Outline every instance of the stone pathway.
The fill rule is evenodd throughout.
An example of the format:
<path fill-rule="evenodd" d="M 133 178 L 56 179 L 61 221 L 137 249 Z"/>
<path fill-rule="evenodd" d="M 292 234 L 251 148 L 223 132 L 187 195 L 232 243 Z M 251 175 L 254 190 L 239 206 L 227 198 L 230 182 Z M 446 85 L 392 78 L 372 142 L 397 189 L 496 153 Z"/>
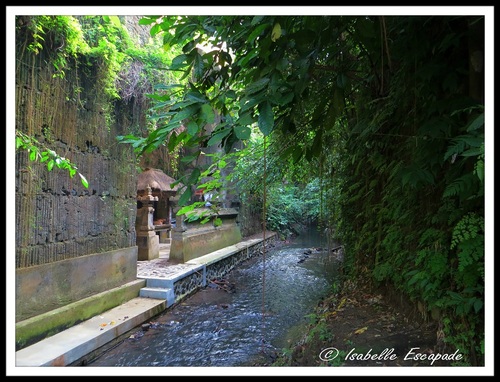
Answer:
<path fill-rule="evenodd" d="M 139 261 L 137 263 L 137 274 L 138 278 L 154 277 L 159 278 L 167 277 L 173 274 L 176 274 L 183 271 L 191 269 L 197 266 L 192 264 L 178 263 L 169 261 L 170 244 L 160 243 L 160 251 L 159 258 L 151 260 Z M 244 241 L 263 237 L 263 233 L 257 233 L 257 234 L 243 238 Z M 266 234 L 266 238 L 272 236 L 274 233 L 269 230 Z"/>
<path fill-rule="evenodd" d="M 160 253 L 159 258 L 151 260 L 137 261 L 137 275 L 139 278 L 144 277 L 155 277 L 159 278 L 166 277 L 170 275 L 175 274 L 181 271 L 193 268 L 194 266 L 190 264 L 178 263 L 170 262 L 169 259 L 170 244 L 160 244 Z"/>

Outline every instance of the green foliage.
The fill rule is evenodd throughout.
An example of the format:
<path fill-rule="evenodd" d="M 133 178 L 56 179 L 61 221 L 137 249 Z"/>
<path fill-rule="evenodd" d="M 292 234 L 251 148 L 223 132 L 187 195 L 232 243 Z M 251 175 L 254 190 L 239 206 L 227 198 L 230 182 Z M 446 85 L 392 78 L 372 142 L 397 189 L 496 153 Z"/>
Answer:
<path fill-rule="evenodd" d="M 52 64 L 55 69 L 54 77 L 64 77 L 68 58 L 75 58 L 79 55 L 88 53 L 89 47 L 84 38 L 81 27 L 77 19 L 72 16 L 48 16 L 40 15 L 31 18 L 28 27 L 32 34 L 32 40 L 26 49 L 38 55 L 42 49 L 47 49 L 52 55 Z"/>
<path fill-rule="evenodd" d="M 190 192 L 184 192 L 181 196 L 179 203 L 182 206 L 177 213 L 177 216 L 185 215 L 187 221 L 191 222 L 199 220 L 202 225 L 212 220 L 215 227 L 222 225 L 222 220 L 218 217 L 220 210 L 219 196 L 218 194 L 219 190 L 229 188 L 225 185 L 226 179 L 221 174 L 221 172 L 233 158 L 234 154 L 203 154 L 209 157 L 213 158 L 213 163 L 207 169 L 202 172 L 196 168 L 189 174 L 188 178 L 182 177 L 173 184 L 174 185 L 184 182 L 189 184 L 198 183 L 197 189 L 201 190 L 204 195 L 211 194 L 210 206 L 206 206 L 206 201 L 189 203 L 187 199 L 183 202 L 182 198 L 192 197 Z"/>
<path fill-rule="evenodd" d="M 88 42 L 89 49 L 85 57 L 89 66 L 97 66 L 101 75 L 99 79 L 101 86 L 106 94 L 112 99 L 120 99 L 120 89 L 117 88 L 118 79 L 121 72 L 129 59 L 126 53 L 127 49 L 133 45 L 128 33 L 117 16 L 82 16 L 78 18 L 83 28 L 85 40 Z"/>
<path fill-rule="evenodd" d="M 370 272 L 376 282 L 391 284 L 415 301 L 422 301 L 428 311 L 439 310 L 441 319 L 447 321 L 445 332 L 448 344 L 454 344 L 470 355 L 469 364 L 480 364 L 483 354 L 479 345 L 483 339 L 484 245 L 483 225 L 484 193 L 484 118 L 482 105 L 468 97 L 459 84 L 468 80 L 466 67 L 456 60 L 468 52 L 467 37 L 471 33 L 465 18 L 409 18 L 386 18 L 387 33 L 391 36 L 390 54 L 398 69 L 380 66 L 381 70 L 374 74 L 371 89 L 361 90 L 353 100 L 356 106 L 355 126 L 340 141 L 346 147 L 338 151 L 342 165 L 338 169 L 341 202 L 338 233 L 346 249 L 346 268 L 353 276 Z M 375 41 L 361 31 L 355 30 L 353 34 L 363 40 L 367 55 L 371 55 L 372 62 L 383 59 L 376 54 Z M 422 23 L 433 37 L 422 37 Z M 401 27 L 406 31 L 405 38 L 397 33 Z M 466 316 L 469 323 L 466 330 L 463 325 Z M 382 71 L 387 82 L 381 82 Z"/>
<path fill-rule="evenodd" d="M 477 289 L 480 286 L 479 290 L 481 294 L 483 290 L 484 276 L 484 218 L 474 213 L 468 213 L 455 226 L 452 233 L 451 249 L 456 249 L 458 257 L 458 264 L 457 271 L 454 277 L 457 283 L 465 290 Z"/>
<path fill-rule="evenodd" d="M 54 68 L 54 76 L 64 78 L 67 70 L 76 68 L 78 75 L 96 76 L 98 85 L 111 100 L 121 99 L 127 102 L 133 99 L 137 103 L 146 103 L 146 93 L 153 93 L 152 84 L 178 77 L 170 75 L 163 70 L 167 62 L 177 50 L 166 52 L 161 49 L 161 45 L 157 39 L 142 47 L 135 46 L 119 16 L 18 16 L 18 28 L 26 28 L 27 49 L 34 54 L 39 54 L 43 51 Z M 54 164 L 64 166 L 68 163 L 55 157 L 53 160 L 45 159 L 51 169 Z M 134 135 L 125 135 L 124 141 L 134 140 L 134 143 L 139 144 L 144 141 Z M 112 120 L 111 110 L 105 110 L 107 123 Z M 74 175 L 72 168 L 68 167 L 69 173 Z M 34 138 L 29 136 L 33 143 Z"/>
<path fill-rule="evenodd" d="M 65 158 L 60 156 L 54 151 L 48 148 L 42 149 L 40 143 L 35 139 L 17 130 L 16 131 L 16 150 L 20 149 L 25 150 L 29 153 L 29 159 L 32 161 L 46 162 L 48 171 L 53 171 L 54 166 L 61 169 L 65 169 L 68 171 L 71 178 L 76 174 L 78 174 L 82 184 L 85 188 L 89 187 L 87 179 L 79 172 L 75 164 Z"/>
<path fill-rule="evenodd" d="M 469 366 L 482 363 L 481 359 L 485 353 L 484 350 L 484 327 L 475 320 L 466 319 L 462 318 L 458 320 L 447 317 L 443 319 L 443 330 L 446 336 L 444 341 L 449 345 L 456 349 L 460 349 L 460 353 L 464 354 L 464 359 L 454 364 L 454 366 Z"/>
<path fill-rule="evenodd" d="M 153 150 L 161 145 L 190 147 L 219 146 L 229 152 L 239 139 L 247 140 L 247 146 L 240 153 L 234 178 L 242 194 L 242 202 L 266 203 L 268 222 L 273 229 L 286 229 L 302 219 L 306 210 L 316 211 L 311 204 L 304 208 L 302 187 L 317 178 L 319 187 L 312 192 L 319 201 L 318 215 L 328 227 L 336 227 L 336 237 L 344 244 L 346 272 L 352 277 L 373 277 L 374 281 L 391 285 L 429 311 L 439 310 L 441 320 L 445 323 L 448 343 L 466 347 L 470 365 L 482 363 L 484 268 L 483 232 L 485 160 L 483 100 L 473 90 L 476 81 L 468 65 L 472 50 L 484 47 L 484 19 L 479 16 L 353 16 L 213 16 L 159 17 L 144 17 L 140 23 L 151 26 L 151 36 L 162 36 L 164 47 L 180 46 L 182 51 L 170 62 L 169 69 L 181 72 L 183 81 L 174 86 L 159 87 L 155 96 L 158 126 L 147 138 L 127 138 L 139 153 Z M 212 110 L 221 120 L 209 134 L 203 127 L 212 121 Z M 463 317 L 473 312 L 465 329 Z"/>
<path fill-rule="evenodd" d="M 268 189 L 266 215 L 267 223 L 267 227 L 271 230 L 279 232 L 285 237 L 297 234 L 306 226 L 318 221 L 319 215 L 318 201 L 319 199 L 319 189 L 315 189 L 309 184 L 305 187 L 301 187 L 289 184 L 285 185 L 279 184 L 271 184 Z"/>
<path fill-rule="evenodd" d="M 315 313 L 312 313 L 305 316 L 305 318 L 309 321 L 310 329 L 307 333 L 306 342 L 311 342 L 315 337 L 322 341 L 327 342 L 333 338 L 333 334 L 327 326 L 326 321 L 324 317 Z"/>
<path fill-rule="evenodd" d="M 303 115 L 300 110 L 316 104 L 315 98 L 320 90 L 324 92 L 330 77 L 337 79 L 337 74 L 323 69 L 324 60 L 329 56 L 325 51 L 310 50 L 317 44 L 313 39 L 340 34 L 328 18 L 288 17 L 174 17 L 161 17 L 153 16 L 143 18 L 140 24 L 151 25 L 151 36 L 162 35 L 165 49 L 175 46 L 182 46 L 182 52 L 171 61 L 170 70 L 182 71 L 189 84 L 160 88 L 163 93 L 153 96 L 157 102 L 157 114 L 152 118 L 164 121 L 145 139 L 135 139 L 137 153 L 152 151 L 168 140 L 168 147 L 176 147 L 179 143 L 186 147 L 194 147 L 208 143 L 209 146 L 220 145 L 228 152 L 236 141 L 249 138 L 252 126 L 256 125 L 266 137 L 278 127 L 291 128 L 302 120 L 308 121 L 312 116 L 317 123 L 322 120 L 321 110 L 314 114 Z M 222 116 L 222 121 L 209 136 L 204 136 L 203 126 L 211 121 L 212 112 Z M 322 144 L 321 134 L 317 134 L 312 147 L 306 148 L 308 157 L 316 157 L 321 150 Z M 342 98 L 334 97 L 331 105 L 323 105 L 340 115 L 343 103 L 338 102 Z M 314 68 L 316 81 L 309 82 L 312 61 L 317 57 L 321 64 Z M 186 133 L 171 133 L 182 125 L 191 126 Z M 343 73 L 338 82 L 345 88 L 348 82 Z M 337 95 L 342 94 L 336 85 L 333 90 Z M 301 55 L 308 55 L 312 58 L 295 59 Z M 320 133 L 324 126 L 313 126 Z M 308 34 L 300 33 L 301 28 L 308 30 Z M 330 119 L 324 123 L 331 125 L 334 121 Z M 320 31 L 319 35 L 314 35 L 313 29 Z M 279 115 L 274 111 L 280 107 Z"/>
<path fill-rule="evenodd" d="M 229 178 L 237 190 L 241 190 L 240 197 L 243 203 L 258 205 L 264 205 L 264 189 L 263 178 L 266 182 L 266 228 L 280 233 L 281 236 L 286 237 L 299 233 L 307 225 L 318 222 L 320 218 L 320 206 L 319 197 L 321 190 L 320 180 L 309 171 L 305 162 L 293 164 L 288 158 L 282 159 L 273 152 L 277 146 L 266 142 L 266 150 L 272 150 L 264 160 L 264 135 L 255 128 L 252 136 L 243 149 L 234 152 L 235 166 Z"/>
<path fill-rule="evenodd" d="M 460 168 L 473 166 L 473 171 L 467 171 L 462 175 L 458 175 L 450 181 L 443 193 L 443 197 L 456 197 L 464 201 L 470 200 L 484 196 L 484 113 L 482 113 L 482 108 L 471 108 L 458 111 L 471 115 L 471 122 L 465 126 L 466 133 L 453 138 L 444 156 L 444 160 L 451 160 L 452 166 Z M 470 114 L 476 109 L 480 109 L 481 113 L 477 114 Z"/>

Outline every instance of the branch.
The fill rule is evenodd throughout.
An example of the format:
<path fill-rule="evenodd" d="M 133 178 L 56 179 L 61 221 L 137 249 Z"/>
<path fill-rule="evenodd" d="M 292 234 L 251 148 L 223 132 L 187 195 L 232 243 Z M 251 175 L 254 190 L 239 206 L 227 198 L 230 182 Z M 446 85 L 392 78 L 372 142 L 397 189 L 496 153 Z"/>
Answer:
<path fill-rule="evenodd" d="M 23 149 L 27 150 L 29 154 L 29 159 L 32 161 L 36 161 L 40 159 L 40 162 L 47 162 L 47 167 L 48 171 L 52 171 L 53 167 L 55 166 L 59 168 L 68 170 L 70 177 L 73 177 L 76 173 L 80 176 L 82 185 L 86 188 L 90 187 L 87 180 L 79 171 L 75 164 L 65 158 L 60 156 L 54 151 L 45 147 L 41 149 L 41 144 L 36 139 L 16 130 L 16 150 Z"/>

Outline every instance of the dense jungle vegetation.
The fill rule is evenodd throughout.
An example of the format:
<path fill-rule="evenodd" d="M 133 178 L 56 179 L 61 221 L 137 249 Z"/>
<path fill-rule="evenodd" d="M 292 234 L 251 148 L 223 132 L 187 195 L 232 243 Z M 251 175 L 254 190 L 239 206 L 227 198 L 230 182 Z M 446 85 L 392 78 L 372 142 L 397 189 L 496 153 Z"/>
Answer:
<path fill-rule="evenodd" d="M 243 202 L 265 212 L 267 228 L 289 236 L 300 223 L 315 221 L 344 245 L 346 278 L 369 278 L 376 284 L 391 286 L 416 305 L 423 316 L 440 322 L 446 344 L 465 353 L 465 365 L 484 365 L 485 216 L 484 21 L 484 16 L 144 16 L 138 24 L 149 28 L 150 42 L 141 46 L 133 43 L 117 16 L 37 16 L 27 20 L 34 38 L 30 51 L 64 46 L 53 55 L 54 75 L 62 75 L 70 59 L 82 66 L 107 65 L 109 75 L 103 79 L 103 89 L 112 97 L 138 97 L 151 104 L 147 129 L 116 138 L 124 144 L 133 144 L 138 156 L 165 147 L 179 161 L 172 171 L 206 153 L 209 148 L 220 147 L 209 167 L 193 169 L 189 174 L 170 173 L 187 186 L 180 200 L 185 212 L 191 210 L 192 186 L 209 190 L 232 186 Z M 55 166 L 77 170 L 20 132 L 16 137 L 18 148 L 44 153 L 50 171 Z M 222 173 L 230 163 L 233 169 L 227 177 Z"/>

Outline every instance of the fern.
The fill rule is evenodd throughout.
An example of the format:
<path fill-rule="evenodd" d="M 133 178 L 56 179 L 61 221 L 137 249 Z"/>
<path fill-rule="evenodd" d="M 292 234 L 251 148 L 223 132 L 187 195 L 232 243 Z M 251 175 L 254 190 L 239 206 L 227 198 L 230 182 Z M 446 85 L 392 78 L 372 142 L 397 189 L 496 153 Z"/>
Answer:
<path fill-rule="evenodd" d="M 459 155 L 463 155 L 466 149 L 473 148 L 480 148 L 484 143 L 484 135 L 473 135 L 467 134 L 469 135 L 461 135 L 453 139 L 452 140 L 452 145 L 450 145 L 444 156 L 445 162 L 449 158 L 453 156 Z M 479 153 L 473 155 L 479 155 Z M 471 154 L 467 156 L 472 156 Z"/>
<path fill-rule="evenodd" d="M 474 167 L 474 173 L 479 179 L 482 184 L 484 181 L 484 161 L 481 159 L 479 159 L 476 163 Z"/>
<path fill-rule="evenodd" d="M 484 218 L 476 214 L 471 212 L 463 217 L 457 224 L 454 229 L 452 235 L 452 240 L 450 248 L 453 249 L 465 241 L 471 239 L 475 239 L 479 233 L 484 232 Z"/>
<path fill-rule="evenodd" d="M 449 197 L 458 196 L 466 193 L 473 188 L 474 182 L 474 178 L 472 173 L 468 173 L 460 177 L 451 183 L 447 185 L 443 193 L 443 197 Z"/>
<path fill-rule="evenodd" d="M 476 288 L 484 289 L 484 253 L 484 218 L 474 213 L 469 213 L 462 218 L 457 224 L 452 232 L 451 249 L 457 249 L 458 269 L 455 275 L 455 279 L 460 287 L 467 289 Z"/>
<path fill-rule="evenodd" d="M 452 158 L 451 162 L 454 163 L 459 155 L 465 158 L 470 157 L 478 157 L 475 167 L 475 173 L 483 182 L 484 174 L 484 165 L 483 161 L 484 157 L 484 131 L 480 129 L 484 126 L 484 113 L 482 113 L 470 122 L 466 129 L 468 134 L 458 136 L 452 139 L 452 145 L 449 146 L 444 156 L 445 161 L 451 157 Z"/>
<path fill-rule="evenodd" d="M 428 170 L 420 167 L 416 164 L 414 164 L 409 167 L 401 171 L 401 179 L 403 187 L 407 185 L 412 186 L 410 187 L 416 188 L 420 183 L 425 184 L 433 184 L 435 183 L 433 174 Z"/>
<path fill-rule="evenodd" d="M 473 119 L 469 125 L 468 124 L 467 131 L 469 132 L 477 130 L 484 126 L 484 113 L 479 114 L 474 120 Z"/>

